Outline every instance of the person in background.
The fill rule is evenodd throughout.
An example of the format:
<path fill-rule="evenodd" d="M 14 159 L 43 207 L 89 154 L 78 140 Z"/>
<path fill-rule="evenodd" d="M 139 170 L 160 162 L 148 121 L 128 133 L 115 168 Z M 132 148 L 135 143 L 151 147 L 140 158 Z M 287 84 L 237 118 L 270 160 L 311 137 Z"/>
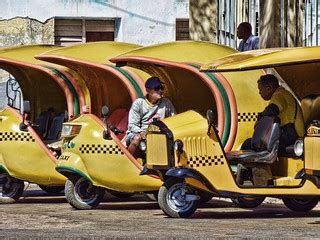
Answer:
<path fill-rule="evenodd" d="M 139 98 L 134 101 L 129 112 L 128 122 L 128 126 L 126 142 L 129 151 L 134 157 L 138 157 L 139 153 L 139 145 L 141 141 L 146 139 L 146 131 L 150 123 L 155 119 L 159 120 L 168 117 L 173 116 L 176 112 L 174 107 L 170 100 L 163 96 L 164 90 L 164 86 L 158 77 L 151 77 L 146 81 L 145 86 L 147 94 L 144 98 Z"/>
<path fill-rule="evenodd" d="M 257 49 L 259 49 L 259 37 L 253 35 L 252 32 L 252 27 L 250 23 L 246 22 L 243 22 L 239 24 L 237 28 L 237 37 L 241 40 L 237 50 L 241 52 Z"/>

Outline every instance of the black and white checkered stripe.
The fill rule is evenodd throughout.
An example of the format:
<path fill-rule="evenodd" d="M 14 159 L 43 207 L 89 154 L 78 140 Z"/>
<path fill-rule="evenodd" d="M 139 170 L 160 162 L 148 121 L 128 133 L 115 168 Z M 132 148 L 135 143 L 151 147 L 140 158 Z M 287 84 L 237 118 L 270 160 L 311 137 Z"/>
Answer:
<path fill-rule="evenodd" d="M 110 145 L 92 144 L 82 144 L 79 149 L 81 153 L 86 154 L 119 154 L 123 155 L 124 154 L 121 150 L 119 146 L 115 145 Z"/>
<path fill-rule="evenodd" d="M 258 114 L 257 112 L 248 112 L 246 113 L 238 113 L 238 122 L 248 122 L 253 121 L 255 122 L 257 120 Z"/>
<path fill-rule="evenodd" d="M 24 133 L 25 132 L 0 132 L 0 142 L 9 141 L 20 141 L 35 142 L 35 140 L 32 135 L 28 132 Z"/>
<path fill-rule="evenodd" d="M 203 157 L 205 156 L 199 156 L 191 157 L 187 162 L 190 167 L 198 167 L 213 166 L 222 165 L 224 164 L 224 160 L 223 155 L 219 155 L 221 156 L 209 156 Z"/>

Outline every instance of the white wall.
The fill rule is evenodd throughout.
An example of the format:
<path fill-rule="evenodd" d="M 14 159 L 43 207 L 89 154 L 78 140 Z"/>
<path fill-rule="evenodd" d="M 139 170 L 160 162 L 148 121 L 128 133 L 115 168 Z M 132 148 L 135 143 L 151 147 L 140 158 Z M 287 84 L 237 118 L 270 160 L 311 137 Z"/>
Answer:
<path fill-rule="evenodd" d="M 189 18 L 189 0 L 1 0 L 1 7 L 0 18 L 5 19 L 9 19 L 17 16 L 34 18 L 43 22 L 49 18 L 56 16 L 75 17 L 100 17 L 121 18 L 116 41 L 120 41 L 140 44 L 145 45 L 153 44 L 175 40 L 175 18 Z"/>

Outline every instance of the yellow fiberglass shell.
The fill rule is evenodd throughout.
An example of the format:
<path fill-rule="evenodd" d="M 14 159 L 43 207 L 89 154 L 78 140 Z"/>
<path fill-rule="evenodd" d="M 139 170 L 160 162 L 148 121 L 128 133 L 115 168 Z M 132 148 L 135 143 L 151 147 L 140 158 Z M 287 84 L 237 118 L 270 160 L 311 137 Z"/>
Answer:
<path fill-rule="evenodd" d="M 163 120 L 163 122 L 173 134 L 175 140 L 180 139 L 183 143 L 183 153 L 180 160 L 175 157 L 175 166 L 180 167 L 191 168 L 198 172 L 200 176 L 204 177 L 211 186 L 211 190 L 219 194 L 219 192 L 224 192 L 237 193 L 251 195 L 319 195 L 320 191 L 310 180 L 297 182 L 294 186 L 283 186 L 280 188 L 239 188 L 235 181 L 227 159 L 223 150 L 216 132 L 212 128 L 209 136 L 207 133 L 208 127 L 206 119 L 199 114 L 193 111 L 189 111 Z M 199 183 L 192 183 L 192 181 L 188 181 L 189 184 L 194 184 L 195 187 L 199 187 Z M 296 161 L 292 159 L 291 161 Z"/>
<path fill-rule="evenodd" d="M 26 181 L 42 185 L 64 185 L 66 180 L 65 177 L 56 172 L 55 169 L 56 160 L 43 143 L 36 133 L 29 127 L 27 131 L 20 131 L 19 126 L 22 120 L 21 115 L 13 109 L 8 107 L 0 111 L 0 130 L 1 128 L 0 136 L 0 151 L 2 156 L 0 159 L 0 169 L 4 169 L 10 176 Z"/>
<path fill-rule="evenodd" d="M 283 80 L 291 89 L 296 95 L 300 99 L 312 94 L 320 95 L 320 89 L 319 79 L 320 69 L 320 46 L 314 47 L 287 48 L 269 49 L 264 49 L 234 54 L 227 57 L 211 61 L 211 63 L 204 65 L 201 69 L 201 71 L 227 72 L 234 71 L 246 71 L 258 69 L 274 68 Z"/>
<path fill-rule="evenodd" d="M 91 108 L 89 105 L 89 111 L 96 115 L 100 115 L 101 109 L 103 105 L 107 105 L 111 112 L 119 108 L 129 109 L 133 100 L 134 100 L 138 97 L 143 97 L 145 93 L 144 86 L 144 79 L 147 74 L 145 73 L 141 75 L 141 70 L 138 74 L 127 67 L 126 69 L 121 69 L 114 66 L 107 60 L 110 58 L 120 54 L 139 47 L 139 45 L 116 42 L 96 42 L 67 47 L 60 49 L 53 50 L 37 56 L 38 59 L 62 65 L 67 67 L 75 71 L 84 79 L 85 83 L 88 88 L 90 96 Z M 120 90 L 122 94 L 118 94 Z"/>
<path fill-rule="evenodd" d="M 58 113 L 67 110 L 72 115 L 80 113 L 80 105 L 85 103 L 83 91 L 85 93 L 85 86 L 78 86 L 78 82 L 82 80 L 79 77 L 73 76 L 69 69 L 35 59 L 34 56 L 52 49 L 56 49 L 58 47 L 41 45 L 31 45 L 29 46 L 25 46 L 10 48 L 5 48 L 0 50 L 0 67 L 12 75 L 18 82 L 25 100 L 29 100 L 31 104 L 31 109 L 30 120 L 35 120 L 38 115 L 43 111 L 48 109 L 48 107 L 54 107 Z"/>
<path fill-rule="evenodd" d="M 256 84 L 251 83 L 257 80 L 264 72 L 259 70 L 248 73 L 238 74 L 233 73 L 223 74 L 218 74 L 207 72 L 201 74 L 198 70 L 201 65 L 211 60 L 220 58 L 236 52 L 235 50 L 228 47 L 208 42 L 192 41 L 182 41 L 180 42 L 172 42 L 141 48 L 125 53 L 110 60 L 120 65 L 124 64 L 144 70 L 150 74 L 160 77 L 166 86 L 166 95 L 173 103 L 178 113 L 193 109 L 205 116 L 207 109 L 214 110 L 220 138 L 226 151 L 233 149 L 238 149 L 244 140 L 252 135 L 254 125 L 257 115 L 266 105 L 259 95 Z M 238 79 L 242 79 L 240 85 Z M 254 104 L 247 105 L 249 102 Z"/>
<path fill-rule="evenodd" d="M 104 125 L 97 117 L 91 114 L 84 114 L 73 120 L 70 124 L 81 125 L 80 133 L 72 139 L 64 138 L 64 147 L 63 152 L 58 161 L 57 167 L 57 171 L 62 172 L 72 172 L 86 177 L 91 180 L 94 185 L 118 191 L 129 192 L 152 191 L 158 190 L 162 183 L 159 179 L 148 176 L 138 176 L 142 168 L 141 163 L 132 157 L 124 146 L 116 136 L 112 135 L 112 139 L 108 140 L 103 139 L 102 135 L 104 130 Z M 69 165 L 69 159 L 72 161 Z"/>

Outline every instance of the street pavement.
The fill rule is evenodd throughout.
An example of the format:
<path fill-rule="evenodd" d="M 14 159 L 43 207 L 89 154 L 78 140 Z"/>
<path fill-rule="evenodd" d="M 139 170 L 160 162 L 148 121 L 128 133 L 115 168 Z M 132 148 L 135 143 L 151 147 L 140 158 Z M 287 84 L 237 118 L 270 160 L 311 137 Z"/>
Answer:
<path fill-rule="evenodd" d="M 42 238 L 57 239 L 65 238 L 72 239 L 99 239 L 104 238 L 149 239 L 202 239 L 225 238 L 229 239 L 248 238 L 268 239 L 272 238 L 294 239 L 320 239 L 320 204 L 310 213 L 296 213 L 289 210 L 279 201 L 269 200 L 254 210 L 236 208 L 230 200 L 222 199 L 214 199 L 200 207 L 190 219 L 176 219 L 168 218 L 159 208 L 157 203 L 150 201 L 143 195 L 136 195 L 130 198 L 122 199 L 108 196 L 105 202 L 101 203 L 97 209 L 84 211 L 74 210 L 66 201 L 63 195 L 55 196 L 50 196 L 39 189 L 34 188 L 27 191 L 17 204 L 0 205 L 0 239 L 38 239 Z"/>

